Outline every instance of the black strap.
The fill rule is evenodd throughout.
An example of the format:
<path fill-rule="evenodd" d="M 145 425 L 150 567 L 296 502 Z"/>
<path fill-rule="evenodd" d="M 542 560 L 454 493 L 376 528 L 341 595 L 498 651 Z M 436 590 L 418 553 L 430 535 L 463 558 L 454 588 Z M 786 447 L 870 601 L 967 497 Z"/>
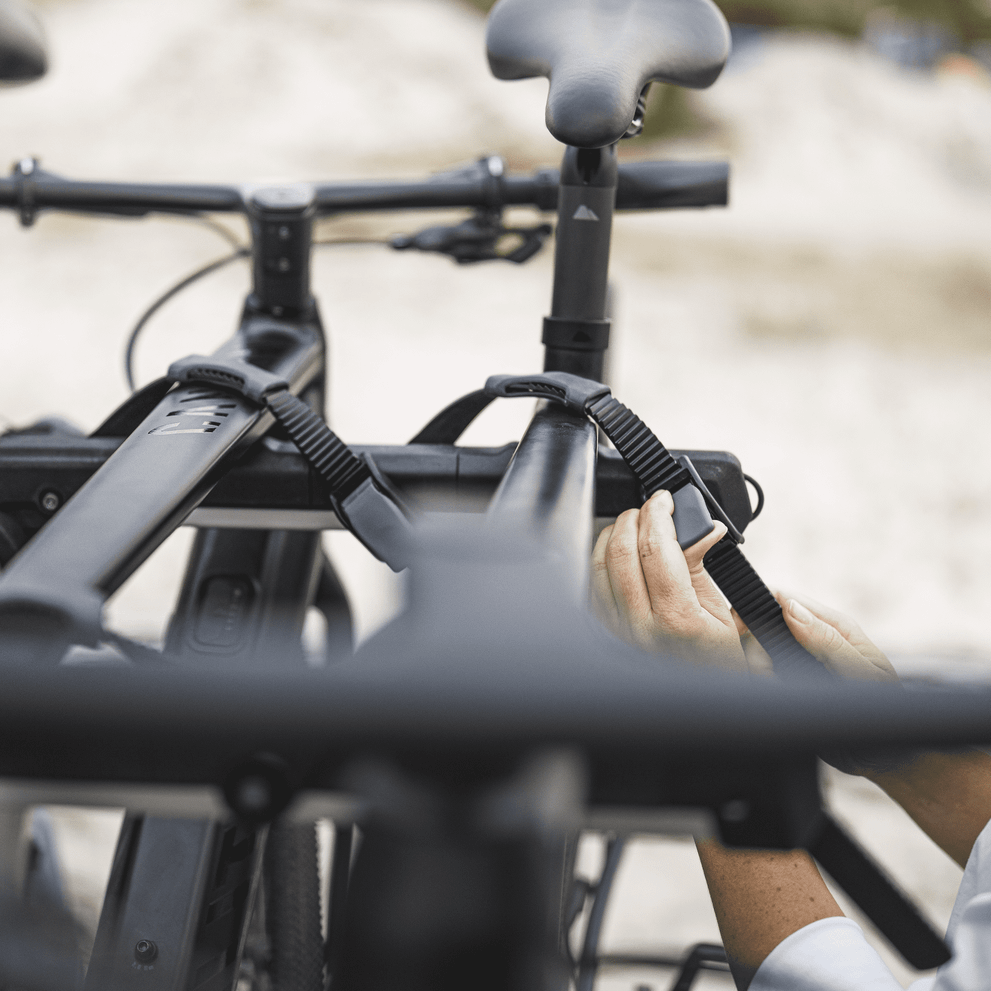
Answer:
<path fill-rule="evenodd" d="M 908 898 L 899 890 L 881 868 L 829 815 L 824 813 L 822 827 L 816 839 L 808 848 L 824 869 L 912 967 L 921 970 L 932 969 L 946 962 L 951 955 L 944 941 Z"/>
<path fill-rule="evenodd" d="M 780 606 L 731 538 L 727 536 L 708 552 L 704 561 L 707 571 L 772 660 L 776 672 L 785 676 L 794 674 L 824 676 L 827 672 L 796 640 L 787 626 Z M 691 482 L 691 477 L 647 426 L 631 411 L 608 393 L 590 403 L 586 411 L 609 438 L 640 481 L 648 498 L 656 491 L 663 488 L 673 493 Z"/>
<path fill-rule="evenodd" d="M 622 456 L 644 487 L 646 499 L 662 488 L 673 493 L 692 481 L 690 475 L 673 457 L 647 425 L 626 407 L 612 396 L 607 394 L 593 401 L 587 408 L 587 413 L 603 431 Z"/>
<path fill-rule="evenodd" d="M 706 554 L 704 561 L 706 570 L 740 616 L 749 630 L 772 659 L 776 673 L 786 676 L 794 674 L 824 676 L 829 673 L 797 642 L 786 623 L 780 605 L 730 537 L 725 537 Z"/>
<path fill-rule="evenodd" d="M 442 410 L 415 436 L 408 442 L 411 444 L 454 444 L 479 413 L 487 407 L 495 397 L 484 390 L 477 390 L 462 397 Z"/>
<path fill-rule="evenodd" d="M 265 396 L 267 406 L 310 464 L 329 486 L 332 496 L 337 500 L 343 500 L 371 475 L 368 466 L 354 454 L 310 407 L 287 391 L 283 390 Z"/>

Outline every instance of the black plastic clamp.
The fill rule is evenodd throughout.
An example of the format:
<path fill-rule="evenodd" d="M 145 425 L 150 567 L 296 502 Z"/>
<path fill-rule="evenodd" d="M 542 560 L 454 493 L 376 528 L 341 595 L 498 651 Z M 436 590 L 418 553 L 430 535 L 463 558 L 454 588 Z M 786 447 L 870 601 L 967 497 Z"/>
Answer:
<path fill-rule="evenodd" d="M 611 323 L 607 320 L 574 320 L 552 317 L 544 317 L 542 343 L 549 347 L 568 350 L 591 351 L 603 351 L 608 347 Z"/>
<path fill-rule="evenodd" d="M 169 378 L 182 383 L 208 383 L 229 388 L 264 406 L 266 394 L 290 389 L 289 383 L 276 375 L 236 357 L 219 354 L 213 356 L 191 355 L 173 362 L 167 373 Z"/>
<path fill-rule="evenodd" d="M 704 482 L 695 466 L 687 455 L 682 455 L 676 459 L 688 472 L 695 486 L 701 493 L 711 516 L 724 524 L 727 528 L 727 535 L 735 544 L 741 544 L 745 542 L 745 537 L 712 494 Z"/>
<path fill-rule="evenodd" d="M 565 372 L 547 372 L 528 376 L 506 375 L 496 375 L 488 378 L 484 388 L 486 394 L 497 397 L 519 397 L 528 395 L 561 403 L 571 410 L 587 415 L 589 405 L 596 399 L 610 394 L 611 390 L 607 385 Z"/>

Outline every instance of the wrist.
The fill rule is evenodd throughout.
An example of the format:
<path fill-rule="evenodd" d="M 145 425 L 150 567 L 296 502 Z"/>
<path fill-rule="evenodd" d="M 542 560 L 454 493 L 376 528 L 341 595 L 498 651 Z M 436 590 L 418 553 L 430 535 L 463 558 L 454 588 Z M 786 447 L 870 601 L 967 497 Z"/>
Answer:
<path fill-rule="evenodd" d="M 975 841 L 991 818 L 991 757 L 979 750 L 942 750 L 918 753 L 915 759 L 894 770 L 877 772 L 865 775 L 896 801 L 937 845 L 962 867 L 966 866 Z"/>

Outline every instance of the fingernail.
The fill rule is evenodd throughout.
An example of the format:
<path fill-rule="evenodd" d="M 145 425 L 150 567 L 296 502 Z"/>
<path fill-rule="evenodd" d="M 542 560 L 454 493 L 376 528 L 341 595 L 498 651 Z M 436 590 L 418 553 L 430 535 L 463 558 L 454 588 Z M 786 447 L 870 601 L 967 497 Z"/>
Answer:
<path fill-rule="evenodd" d="M 811 624 L 815 618 L 811 612 L 805 607 L 794 599 L 788 599 L 788 605 L 789 611 L 796 620 L 803 624 Z"/>

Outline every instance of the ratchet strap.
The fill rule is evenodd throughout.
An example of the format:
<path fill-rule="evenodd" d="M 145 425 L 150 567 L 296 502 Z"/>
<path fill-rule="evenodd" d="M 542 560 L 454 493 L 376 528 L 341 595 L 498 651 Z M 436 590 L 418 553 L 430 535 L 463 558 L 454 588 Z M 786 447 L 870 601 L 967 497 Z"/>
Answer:
<path fill-rule="evenodd" d="M 785 622 L 780 605 L 740 550 L 742 535 L 725 519 L 729 533 L 705 555 L 704 563 L 706 570 L 757 640 L 772 659 L 775 671 L 786 676 L 793 673 L 820 673 L 824 669 L 796 640 Z M 674 495 L 683 487 L 698 483 L 686 467 L 676 460 L 647 426 L 630 410 L 609 394 L 591 401 L 585 411 L 608 437 L 641 482 L 647 499 L 659 489 L 666 489 Z"/>
<path fill-rule="evenodd" d="M 370 460 L 359 458 L 328 426 L 325 421 L 306 404 L 286 389 L 264 394 L 265 404 L 312 467 L 326 483 L 338 518 L 373 554 L 396 571 L 400 571 L 409 565 L 412 529 L 401 500 Z"/>
<path fill-rule="evenodd" d="M 412 527 L 401 499 L 369 458 L 360 458 L 334 433 L 317 413 L 290 391 L 289 383 L 273 373 L 239 358 L 219 354 L 211 357 L 192 355 L 175 362 L 169 367 L 167 379 L 174 382 L 205 383 L 233 390 L 268 410 L 328 487 L 332 505 L 340 522 L 361 541 L 372 554 L 398 572 L 408 567 L 412 550 Z"/>
<path fill-rule="evenodd" d="M 727 535 L 705 555 L 704 564 L 709 574 L 771 659 L 776 672 L 782 675 L 826 676 L 826 670 L 795 640 L 784 619 L 781 607 L 739 549 L 743 537 L 709 491 L 687 457 L 675 459 L 647 425 L 612 395 L 605 385 L 560 371 L 531 376 L 493 376 L 486 382 L 485 393 L 495 396 L 532 396 L 559 402 L 590 417 L 603 431 L 640 481 L 646 499 L 662 487 L 670 492 L 675 503 L 674 522 L 680 545 L 686 549 L 713 530 L 715 518 L 727 525 Z"/>

